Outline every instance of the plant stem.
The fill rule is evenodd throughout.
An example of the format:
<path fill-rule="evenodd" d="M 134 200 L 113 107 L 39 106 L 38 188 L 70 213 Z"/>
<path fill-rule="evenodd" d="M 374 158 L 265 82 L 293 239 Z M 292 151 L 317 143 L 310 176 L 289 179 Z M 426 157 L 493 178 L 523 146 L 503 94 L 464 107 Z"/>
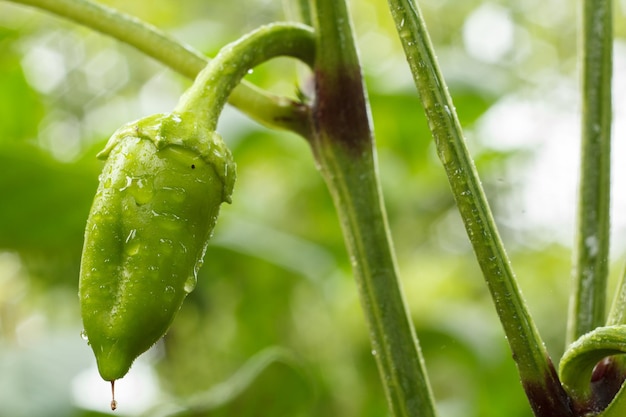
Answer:
<path fill-rule="evenodd" d="M 568 398 L 560 383 L 548 354 L 525 303 L 501 240 L 476 170 L 467 148 L 455 109 L 438 65 L 430 39 L 418 6 L 410 0 L 389 0 L 389 5 L 423 105 L 435 143 L 468 235 L 490 291 L 519 371 L 521 379 L 536 416 L 567 416 L 572 414 L 568 404 Z"/>
<path fill-rule="evenodd" d="M 306 62 L 315 54 L 315 36 L 310 27 L 294 23 L 276 23 L 264 26 L 248 34 L 236 41 L 222 48 L 216 57 L 198 75 L 193 85 L 181 98 L 175 110 L 180 113 L 189 112 L 198 113 L 207 124 L 206 128 L 212 131 L 216 129 L 218 119 L 230 94 L 249 70 L 262 63 L 278 56 L 290 56 Z"/>
<path fill-rule="evenodd" d="M 248 72 L 257 65 L 278 56 L 289 56 L 304 60 L 313 55 L 315 48 L 315 35 L 310 27 L 295 23 L 276 23 L 258 28 L 234 42 L 223 47 L 218 54 L 198 75 L 193 84 L 181 97 L 172 113 L 165 115 L 161 114 L 147 118 L 147 125 L 143 131 L 151 130 L 158 146 L 177 145 L 194 150 L 214 168 L 224 185 L 223 201 L 230 201 L 235 175 L 235 168 L 230 157 L 230 152 L 225 145 L 220 135 L 216 133 L 218 119 L 230 94 Z M 139 131 L 137 125 L 133 124 L 131 129 Z"/>
<path fill-rule="evenodd" d="M 610 150 L 612 110 L 611 99 L 612 55 L 612 0 L 585 0 L 583 4 L 582 35 L 582 137 L 581 172 L 579 191 L 577 233 L 574 257 L 573 280 L 567 338 L 568 344 L 595 328 L 604 324 L 605 318 L 606 291 L 608 270 L 610 213 Z"/>
<path fill-rule="evenodd" d="M 313 110 L 314 135 L 311 144 L 320 170 L 326 182 L 337 209 L 370 333 L 373 354 L 377 362 L 382 383 L 393 416 L 432 417 L 436 415 L 433 398 L 415 332 L 403 297 L 382 200 L 367 102 L 348 12 L 344 0 L 313 0 L 313 17 L 318 38 L 315 73 L 316 81 L 316 97 Z"/>
<path fill-rule="evenodd" d="M 208 59 L 199 52 L 169 37 L 158 29 L 136 18 L 88 0 L 8 0 L 13 2 L 33 6 L 74 21 L 108 35 L 134 47 L 183 75 L 192 79 L 207 65 Z M 270 127 L 285 129 L 298 133 L 305 137 L 310 137 L 308 109 L 292 100 L 267 93 L 249 83 L 243 82 L 231 93 L 229 103 L 260 123 Z M 313 55 L 306 58 L 312 64 Z"/>

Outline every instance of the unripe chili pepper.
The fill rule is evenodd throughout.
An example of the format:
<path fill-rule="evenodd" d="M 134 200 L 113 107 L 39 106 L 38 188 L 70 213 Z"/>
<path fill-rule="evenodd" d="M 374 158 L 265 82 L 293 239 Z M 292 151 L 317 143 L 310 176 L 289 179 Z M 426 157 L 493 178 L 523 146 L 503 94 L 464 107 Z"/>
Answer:
<path fill-rule="evenodd" d="M 209 237 L 215 224 L 220 204 L 225 201 L 229 202 L 235 179 L 235 167 L 229 151 L 215 131 L 218 118 L 230 93 L 251 68 L 273 57 L 287 55 L 313 63 L 315 39 L 311 28 L 297 24 L 279 23 L 260 28 L 222 49 L 216 58 L 203 69 L 192 86 L 181 98 L 173 113 L 152 116 L 124 126 L 113 135 L 100 157 L 107 159 L 87 224 L 81 267 L 79 293 L 85 333 L 95 354 L 100 375 L 112 383 L 126 374 L 135 358 L 145 351 L 166 332 L 187 293 L 193 290 Z M 302 118 L 302 132 L 308 132 L 307 119 Z M 115 409 L 117 405 L 113 395 L 110 408 Z"/>
<path fill-rule="evenodd" d="M 230 153 L 216 133 L 199 130 L 192 116 L 174 114 L 156 115 L 125 126 L 114 134 L 106 148 L 99 156 L 107 159 L 87 223 L 81 268 L 79 291 L 84 328 L 97 360 L 99 372 L 105 380 L 113 381 L 125 375 L 136 357 L 148 349 L 164 335 L 187 294 L 195 287 L 196 277 L 222 202 L 229 201 L 235 177 L 235 169 Z"/>

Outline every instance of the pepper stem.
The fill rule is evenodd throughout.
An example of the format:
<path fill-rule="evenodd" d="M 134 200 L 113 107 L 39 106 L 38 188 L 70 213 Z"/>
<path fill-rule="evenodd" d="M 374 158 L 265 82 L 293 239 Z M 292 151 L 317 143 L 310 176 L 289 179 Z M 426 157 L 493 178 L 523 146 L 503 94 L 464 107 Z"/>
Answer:
<path fill-rule="evenodd" d="M 312 66 L 314 58 L 315 42 L 313 30 L 305 25 L 293 23 L 276 23 L 259 28 L 221 49 L 219 53 L 200 73 L 193 84 L 181 98 L 175 109 L 175 113 L 196 113 L 201 121 L 208 124 L 209 130 L 215 130 L 218 118 L 232 90 L 239 84 L 242 79 L 253 67 L 278 56 L 289 56 L 300 60 Z"/>

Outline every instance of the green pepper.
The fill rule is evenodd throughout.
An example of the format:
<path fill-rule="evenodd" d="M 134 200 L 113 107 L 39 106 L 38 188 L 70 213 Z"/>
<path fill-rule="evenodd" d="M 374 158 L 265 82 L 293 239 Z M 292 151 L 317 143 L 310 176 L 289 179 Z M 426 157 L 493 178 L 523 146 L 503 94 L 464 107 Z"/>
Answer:
<path fill-rule="evenodd" d="M 235 167 L 230 153 L 216 132 L 199 129 L 193 118 L 181 113 L 153 116 L 124 126 L 113 135 L 104 151 L 98 157 L 107 158 L 87 223 L 80 274 L 79 295 L 85 333 L 96 357 L 99 371 L 104 380 L 113 381 L 124 376 L 138 356 L 147 350 L 165 334 L 187 294 L 195 288 L 197 271 L 202 263 L 208 240 L 215 225 L 221 203 L 230 199 L 235 177 Z"/>
<path fill-rule="evenodd" d="M 279 23 L 263 27 L 226 46 L 200 73 L 192 85 L 182 97 L 172 113 L 152 116 L 124 126 L 113 135 L 100 157 L 107 159 L 87 223 L 80 273 L 79 295 L 85 333 L 95 354 L 99 371 L 104 380 L 111 381 L 112 395 L 111 408 L 115 410 L 114 381 L 126 375 L 135 359 L 163 336 L 172 322 L 185 297 L 196 285 L 196 275 L 201 263 L 222 202 L 229 202 L 235 179 L 235 167 L 230 153 L 215 130 L 219 116 L 231 92 L 251 68 L 271 58 L 282 55 L 293 56 L 311 64 L 314 56 L 315 36 L 310 28 L 298 24 Z"/>

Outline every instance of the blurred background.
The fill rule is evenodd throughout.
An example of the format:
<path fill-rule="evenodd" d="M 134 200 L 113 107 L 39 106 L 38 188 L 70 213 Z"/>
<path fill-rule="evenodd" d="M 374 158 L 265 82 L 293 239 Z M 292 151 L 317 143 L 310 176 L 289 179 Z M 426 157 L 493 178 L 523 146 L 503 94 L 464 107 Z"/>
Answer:
<path fill-rule="evenodd" d="M 194 292 L 190 294 L 166 337 L 136 362 L 128 376 L 115 384 L 119 416 L 337 416 L 380 417 L 388 414 L 335 212 L 305 141 L 293 134 L 266 130 L 228 106 L 218 128 L 232 150 L 239 169 L 233 204 L 224 206 Z M 190 82 L 136 51 L 91 30 L 32 9 L 0 1 L 0 405 L 0 416 L 99 416 L 109 413 L 110 387 L 99 378 L 91 350 L 81 336 L 77 289 L 83 230 L 102 164 L 94 157 L 114 130 L 124 123 L 157 112 L 169 112 Z M 575 210 L 579 146 L 579 107 L 577 52 L 579 12 L 568 0 L 421 0 L 421 6 L 471 150 L 529 307 L 556 363 L 563 352 Z M 457 213 L 384 0 L 363 0 L 350 2 L 373 115 L 383 189 L 403 285 L 421 343 L 441 417 L 531 417 L 496 314 Z M 286 19 L 279 1 L 148 1 L 102 1 L 158 26 L 176 38 L 212 56 L 220 47 L 262 24 Z M 615 139 L 624 138 L 626 115 L 626 1 L 615 1 Z M 626 239 L 626 164 L 615 159 L 611 283 L 620 275 Z M 301 67 L 280 58 L 256 69 L 247 79 L 274 92 L 295 97 Z M 615 157 L 626 153 L 624 141 L 614 140 Z"/>

